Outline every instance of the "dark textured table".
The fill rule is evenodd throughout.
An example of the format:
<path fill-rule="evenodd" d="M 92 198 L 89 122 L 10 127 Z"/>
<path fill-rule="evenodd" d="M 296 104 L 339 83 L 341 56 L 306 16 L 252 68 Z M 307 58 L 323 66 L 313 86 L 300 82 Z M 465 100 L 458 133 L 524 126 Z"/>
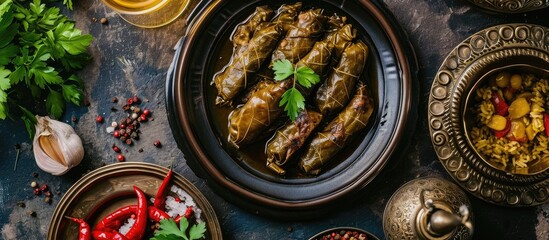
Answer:
<path fill-rule="evenodd" d="M 154 120 L 142 127 L 143 137 L 132 147 L 122 147 L 127 161 L 146 162 L 167 165 L 176 158 L 175 170 L 195 184 L 209 200 L 216 211 L 225 239 L 306 239 L 322 229 L 338 226 L 350 226 L 365 229 L 383 238 L 382 222 L 383 210 L 389 198 L 397 188 L 409 180 L 423 176 L 440 176 L 450 178 L 436 157 L 430 139 L 427 123 L 427 105 L 429 91 L 434 76 L 446 55 L 461 41 L 476 32 L 492 25 L 515 22 L 532 23 L 548 26 L 549 22 L 549 9 L 516 15 L 487 13 L 462 0 L 416 0 L 412 1 L 386 0 L 385 4 L 408 35 L 416 53 L 419 69 L 417 80 L 420 87 L 417 130 L 403 159 L 391 159 L 390 163 L 353 203 L 321 218 L 302 222 L 271 220 L 240 209 L 218 196 L 187 167 L 182 153 L 176 146 L 168 123 L 164 100 L 166 74 L 174 53 L 173 47 L 186 30 L 183 17 L 170 25 L 157 29 L 142 29 L 129 25 L 98 0 L 85 1 L 76 1 L 74 11 L 65 13 L 75 19 L 78 27 L 96 37 L 89 50 L 94 60 L 79 74 L 85 81 L 85 94 L 90 103 L 88 107 L 69 106 L 62 120 L 73 126 L 82 139 L 86 153 L 82 164 L 62 176 L 53 176 L 40 170 L 34 160 L 31 143 L 21 122 L 0 121 L 0 223 L 2 239 L 45 239 L 51 215 L 62 196 L 82 175 L 105 164 L 116 163 L 116 154 L 110 149 L 115 140 L 106 131 L 107 124 L 122 117 L 122 112 L 112 112 L 111 107 L 121 108 L 122 104 L 111 103 L 112 96 L 122 99 L 135 95 L 148 100 L 140 105 L 152 109 Z M 504 208 L 484 202 L 469 194 L 475 216 L 475 239 L 549 239 L 549 204 L 527 208 Z M 48 184 L 55 193 L 51 204 L 44 203 L 44 196 L 34 196 L 30 181 Z M 18 142 L 22 147 L 17 170 L 13 170 L 16 153 L 14 146 Z M 97 124 L 95 120 L 96 115 L 103 115 L 107 123 Z M 153 146 L 153 140 L 161 140 L 163 147 L 158 149 Z M 107 26 L 93 19 L 108 18 Z M 37 212 L 35 217 L 29 215 L 30 210 Z M 22 202 L 26 204 L 24 208 L 17 205 Z M 77 118 L 77 122 L 70 121 L 73 116 Z M 34 172 L 40 175 L 36 178 L 32 177 Z"/>

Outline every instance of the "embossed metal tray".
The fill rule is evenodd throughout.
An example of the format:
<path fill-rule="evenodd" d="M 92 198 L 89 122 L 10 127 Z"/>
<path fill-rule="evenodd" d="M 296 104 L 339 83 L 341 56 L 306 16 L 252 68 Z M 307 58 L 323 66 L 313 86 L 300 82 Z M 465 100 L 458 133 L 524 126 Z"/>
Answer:
<path fill-rule="evenodd" d="M 506 24 L 487 28 L 472 35 L 459 44 L 445 59 L 436 75 L 431 88 L 428 106 L 429 129 L 436 154 L 447 171 L 458 184 L 480 199 L 499 205 L 520 207 L 537 205 L 549 202 L 549 170 L 529 175 L 523 175 L 513 174 L 491 166 L 478 155 L 473 147 L 467 139 L 465 109 L 466 98 L 472 90 L 479 79 L 490 71 L 499 67 L 520 64 L 526 64 L 540 68 L 549 68 L 549 28 L 537 25 L 527 24 Z"/>
<path fill-rule="evenodd" d="M 134 185 L 144 191 L 147 196 L 154 196 L 158 188 L 169 170 L 160 166 L 148 163 L 126 162 L 112 164 L 90 172 L 73 185 L 65 194 L 59 202 L 55 209 L 50 222 L 48 234 L 48 239 L 77 239 L 78 225 L 66 220 L 64 216 L 83 218 L 93 227 L 97 222 L 109 213 L 123 206 L 136 204 L 135 194 L 132 189 Z M 221 229 L 214 210 L 205 197 L 187 180 L 180 175 L 174 172 L 171 182 L 192 196 L 194 201 L 202 211 L 202 217 L 207 227 L 207 239 L 222 239 Z"/>
<path fill-rule="evenodd" d="M 482 8 L 492 11 L 503 13 L 520 13 L 537 10 L 544 8 L 549 6 L 549 0 L 467 0 L 470 2 Z"/>

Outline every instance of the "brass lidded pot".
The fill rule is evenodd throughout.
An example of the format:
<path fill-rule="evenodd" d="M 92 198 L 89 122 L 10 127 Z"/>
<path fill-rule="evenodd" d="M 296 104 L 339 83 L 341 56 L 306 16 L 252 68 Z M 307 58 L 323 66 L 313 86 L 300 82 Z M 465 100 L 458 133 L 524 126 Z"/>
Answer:
<path fill-rule="evenodd" d="M 471 239 L 473 228 L 473 217 L 470 203 L 465 193 L 455 184 L 439 177 L 427 177 L 413 180 L 400 187 L 392 196 L 386 206 L 383 218 L 383 227 L 385 235 L 387 239 L 434 239 L 438 240 L 453 239 Z"/>

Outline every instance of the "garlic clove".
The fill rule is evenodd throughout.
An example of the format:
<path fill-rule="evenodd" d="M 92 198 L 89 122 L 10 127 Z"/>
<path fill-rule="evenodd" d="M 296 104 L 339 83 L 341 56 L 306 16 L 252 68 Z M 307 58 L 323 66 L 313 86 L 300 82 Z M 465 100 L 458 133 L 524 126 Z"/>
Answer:
<path fill-rule="evenodd" d="M 65 173 L 70 169 L 80 163 L 84 155 L 84 150 L 81 140 L 70 125 L 50 118 L 37 116 L 36 132 L 33 143 L 33 150 L 37 164 L 41 169 L 54 175 L 61 175 Z"/>

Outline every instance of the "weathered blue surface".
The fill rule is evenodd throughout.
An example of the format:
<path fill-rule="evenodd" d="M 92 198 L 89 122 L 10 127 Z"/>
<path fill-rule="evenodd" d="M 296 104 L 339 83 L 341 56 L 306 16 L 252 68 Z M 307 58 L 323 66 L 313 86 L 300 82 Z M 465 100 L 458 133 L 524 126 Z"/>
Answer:
<path fill-rule="evenodd" d="M 73 126 L 84 142 L 86 153 L 83 163 L 64 176 L 54 177 L 37 169 L 32 153 L 31 144 L 21 122 L 0 121 L 0 217 L 1 239 L 45 239 L 51 215 L 56 205 L 68 188 L 85 173 L 104 164 L 114 163 L 116 156 L 110 146 L 117 141 L 104 131 L 108 123 L 124 116 L 121 112 L 111 112 L 110 107 L 115 106 L 121 110 L 122 103 L 112 104 L 111 97 L 117 97 L 121 100 L 134 95 L 150 100 L 140 105 L 153 110 L 154 120 L 141 127 L 144 137 L 132 147 L 122 147 L 128 161 L 149 162 L 166 165 L 174 158 L 178 160 L 175 170 L 193 182 L 204 193 L 216 211 L 226 239 L 305 239 L 322 230 L 337 226 L 350 226 L 366 229 L 383 239 L 382 218 L 384 208 L 389 198 L 396 189 L 407 181 L 420 176 L 440 176 L 450 178 L 437 160 L 431 144 L 427 123 L 427 105 L 429 90 L 434 76 L 444 58 L 457 44 L 470 35 L 489 26 L 503 23 L 520 22 L 536 23 L 547 26 L 549 22 L 549 9 L 524 14 L 512 15 L 485 13 L 465 1 L 389 0 L 384 1 L 408 35 L 415 49 L 420 68 L 418 79 L 420 83 L 419 116 L 416 133 L 405 158 L 392 160 L 379 176 L 365 190 L 354 203 L 324 217 L 306 222 L 273 221 L 239 209 L 213 193 L 203 180 L 197 178 L 184 162 L 183 154 L 177 148 L 167 121 L 164 99 L 165 75 L 174 54 L 172 48 L 185 31 L 185 24 L 183 19 L 161 29 L 141 29 L 127 24 L 98 0 L 85 1 L 75 1 L 75 10 L 70 14 L 77 22 L 77 26 L 96 37 L 90 49 L 94 61 L 80 74 L 86 83 L 86 92 L 90 107 L 70 107 L 62 119 Z M 490 205 L 470 195 L 476 222 L 475 239 L 547 239 L 549 226 L 549 205 L 529 208 L 507 208 Z M 54 195 L 52 205 L 43 202 L 43 196 L 35 198 L 28 183 L 35 180 L 31 175 L 34 171 L 39 173 L 38 183 L 46 183 L 55 191 L 60 191 L 60 195 Z M 17 171 L 12 171 L 16 153 L 12 145 L 21 142 L 22 147 Z M 109 19 L 109 25 L 91 21 L 95 18 L 105 17 Z M 106 124 L 98 125 L 95 121 L 96 115 L 104 115 Z M 163 144 L 164 148 L 156 149 L 151 143 L 158 138 Z M 37 217 L 29 217 L 27 211 L 37 211 Z M 74 114 L 78 119 L 77 124 L 69 121 Z M 25 202 L 26 208 L 17 207 L 17 202 Z"/>

